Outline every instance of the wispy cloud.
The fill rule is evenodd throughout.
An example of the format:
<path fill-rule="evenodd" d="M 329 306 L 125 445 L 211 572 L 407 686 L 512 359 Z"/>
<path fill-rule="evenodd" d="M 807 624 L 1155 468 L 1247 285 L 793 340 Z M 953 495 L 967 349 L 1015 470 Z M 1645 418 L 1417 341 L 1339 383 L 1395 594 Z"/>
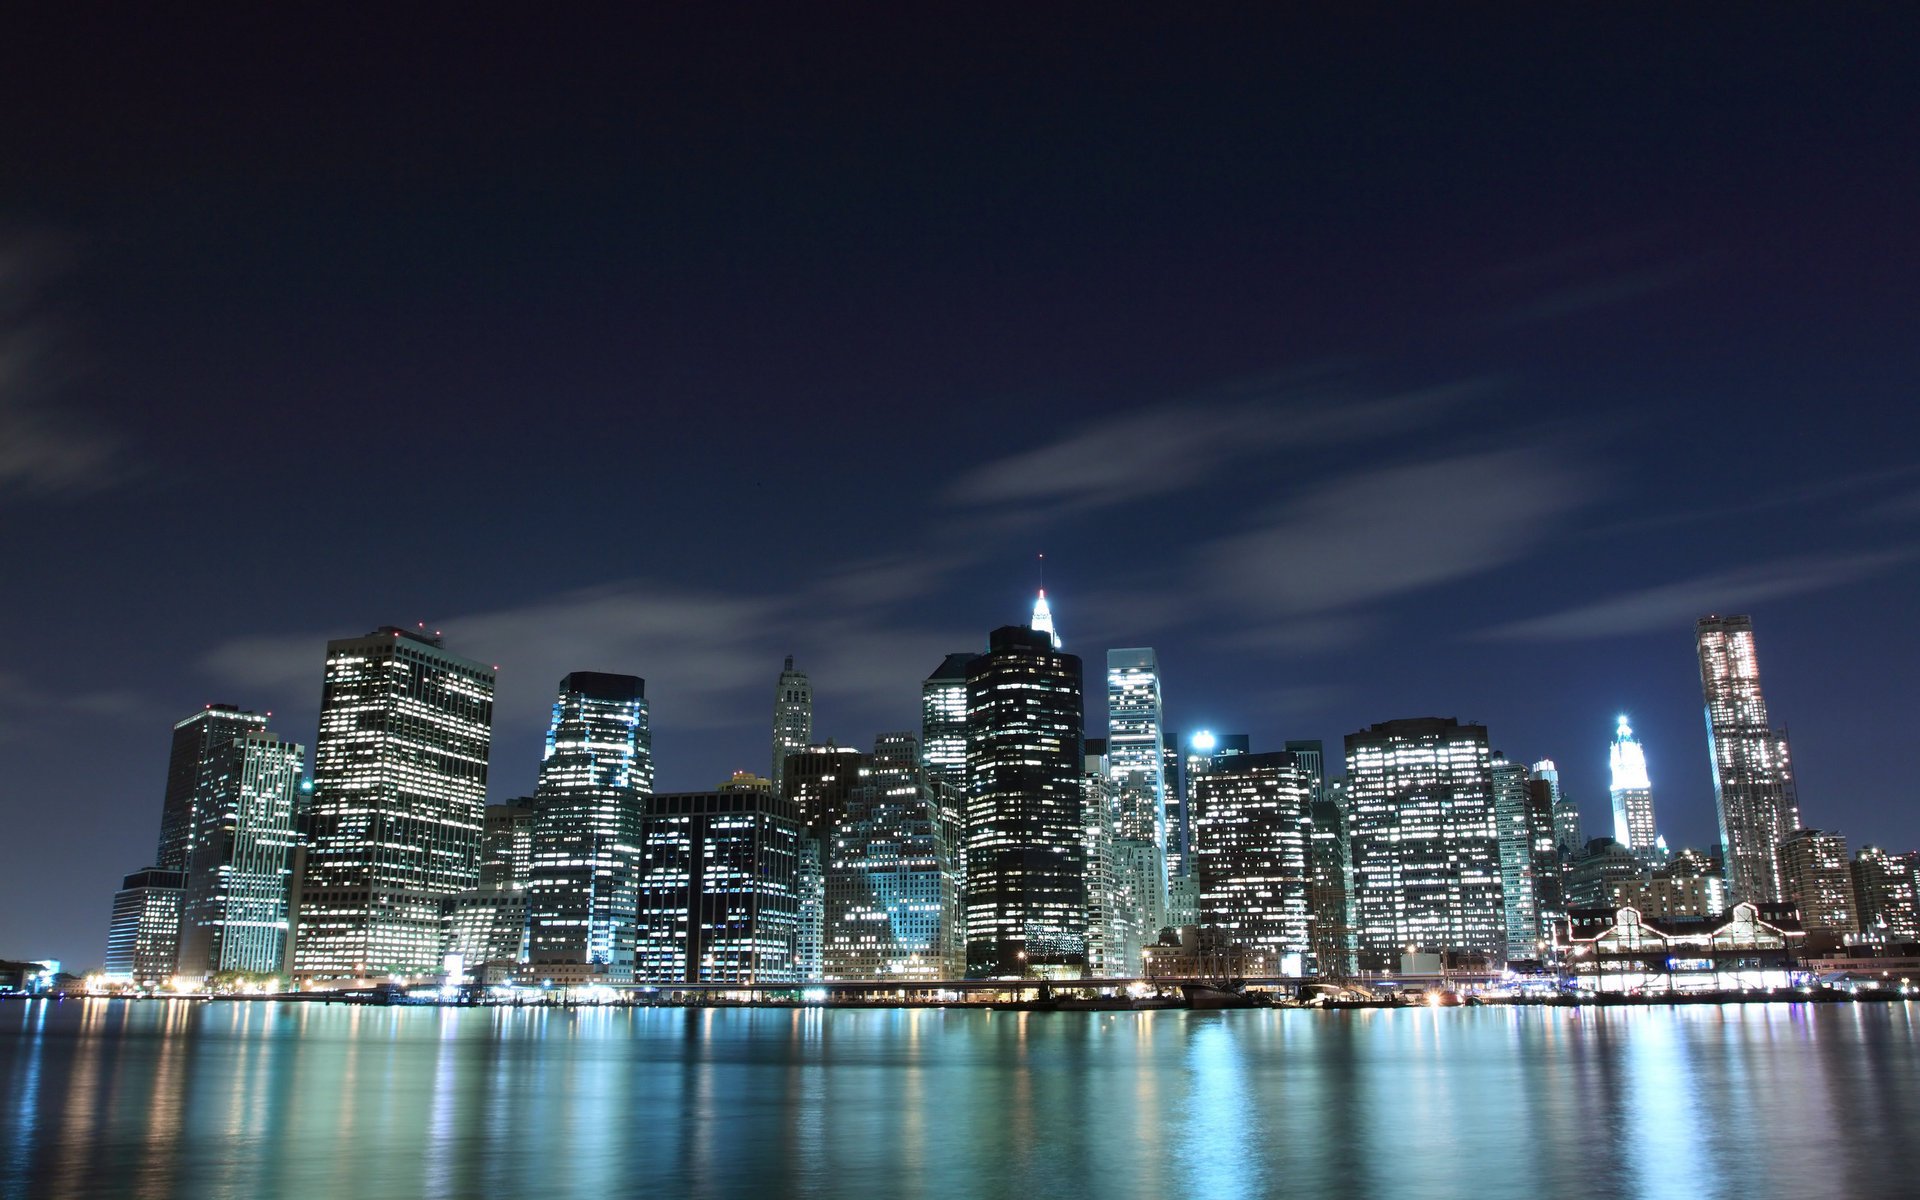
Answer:
<path fill-rule="evenodd" d="M 52 252 L 48 240 L 0 234 L 0 493 L 42 497 L 89 492 L 119 482 L 126 473 L 118 439 L 85 417 L 59 406 L 55 398 L 63 381 L 55 352 L 56 340 L 51 323 L 34 309 Z"/>
<path fill-rule="evenodd" d="M 1295 619 L 1330 614 L 1350 618 L 1352 610 L 1386 598 L 1477 574 L 1525 556 L 1568 514 L 1592 495 L 1596 483 L 1590 476 L 1553 460 L 1543 447 L 1466 454 L 1353 472 L 1272 509 L 1257 527 L 1214 543 L 1203 551 L 1201 566 L 1215 594 L 1231 607 L 1258 617 Z"/>
<path fill-rule="evenodd" d="M 1619 594 L 1602 600 L 1487 630 L 1480 636 L 1493 639 L 1548 640 L 1605 638 L 1680 628 L 1704 613 L 1746 607 L 1761 601 L 1828 589 L 1872 577 L 1920 558 L 1920 550 L 1909 548 L 1885 552 L 1799 557 L 1690 578 Z"/>
<path fill-rule="evenodd" d="M 1488 323 L 1496 327 L 1506 327 L 1560 320 L 1611 307 L 1619 306 L 1686 283 L 1698 275 L 1698 267 L 1691 263 L 1680 263 L 1625 271 L 1609 275 L 1568 282 L 1540 292 L 1495 314 Z"/>
<path fill-rule="evenodd" d="M 946 500 L 958 506 L 1023 506 L 1027 516 L 1052 516 L 1109 507 L 1188 489 L 1227 464 L 1281 450 L 1305 452 L 1339 443 L 1388 437 L 1426 426 L 1478 386 L 1462 384 L 1380 397 L 1354 396 L 1319 385 L 1254 388 L 1247 394 L 1164 404 L 1106 418 L 1055 442 L 985 464 L 961 476 L 946 491 Z"/>

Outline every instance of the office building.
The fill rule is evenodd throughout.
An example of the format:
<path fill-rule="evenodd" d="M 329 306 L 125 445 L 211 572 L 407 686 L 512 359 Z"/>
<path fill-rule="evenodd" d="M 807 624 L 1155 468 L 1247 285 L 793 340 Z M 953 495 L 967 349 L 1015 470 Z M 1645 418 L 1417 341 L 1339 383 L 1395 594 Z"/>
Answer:
<path fill-rule="evenodd" d="M 174 725 L 156 861 L 157 868 L 185 873 L 191 866 L 194 833 L 198 827 L 197 810 L 225 761 L 214 753 L 237 737 L 267 729 L 267 715 L 241 710 L 231 704 L 211 704 Z"/>
<path fill-rule="evenodd" d="M 795 884 L 802 828 L 794 803 L 752 788 L 689 793 L 657 793 L 643 800 L 636 981 L 656 985 L 690 982 L 768 984 L 801 982 L 796 955 L 798 912 Z"/>
<path fill-rule="evenodd" d="M 953 807 L 940 796 L 923 767 L 917 736 L 905 732 L 880 734 L 866 768 L 828 832 L 825 884 L 824 979 L 954 979 L 965 971 L 960 832 Z"/>
<path fill-rule="evenodd" d="M 1539 918 L 1534 880 L 1535 870 L 1532 826 L 1529 819 L 1530 771 L 1524 763 L 1512 762 L 1496 750 L 1490 763 L 1498 839 L 1506 938 L 1506 955 L 1510 961 L 1537 958 Z"/>
<path fill-rule="evenodd" d="M 477 888 L 451 896 L 444 906 L 449 962 L 466 981 L 488 985 L 511 982 L 526 959 L 529 916 L 527 887 L 530 876 L 537 811 L 535 797 L 527 796 L 488 806 L 484 809 Z"/>
<path fill-rule="evenodd" d="M 991 633 L 989 650 L 968 666 L 968 799 L 966 884 L 969 973 L 986 976 L 1020 975 L 1029 970 L 1058 971 L 1076 968 L 1084 961 L 1085 884 L 1082 857 L 1082 667 L 1078 657 L 1058 651 L 1049 632 L 1008 625 Z"/>
<path fill-rule="evenodd" d="M 1882 943 L 1920 942 L 1920 892 L 1915 888 L 1920 871 L 1920 851 L 1896 855 L 1867 844 L 1859 849 L 1850 868 L 1855 899 L 1856 916 L 1862 934 L 1870 940 Z"/>
<path fill-rule="evenodd" d="M 1550 954 L 1566 922 L 1565 877 L 1566 865 L 1560 851 L 1561 830 L 1554 799 L 1555 789 L 1550 781 L 1530 777 L 1526 784 L 1525 831 L 1531 858 L 1531 875 L 1527 882 L 1531 886 L 1535 945 L 1526 958 L 1543 958 Z"/>
<path fill-rule="evenodd" d="M 623 983 L 632 981 L 637 917 L 637 865 L 641 801 L 652 790 L 653 774 L 649 709 L 643 679 L 633 675 L 578 671 L 561 679 L 552 711 L 535 797 L 535 816 L 527 883 L 528 955 L 532 974 L 567 983 Z"/>
<path fill-rule="evenodd" d="M 964 793 L 966 785 L 966 667 L 975 655 L 971 653 L 948 654 L 940 665 L 923 681 L 921 740 L 923 761 L 930 780 L 948 785 Z"/>
<path fill-rule="evenodd" d="M 1312 948 L 1310 840 L 1315 777 L 1292 752 L 1238 754 L 1219 760 L 1197 781 L 1194 812 L 1200 925 L 1221 930 L 1231 943 L 1250 949 L 1266 974 L 1300 975 Z"/>
<path fill-rule="evenodd" d="M 305 763 L 304 747 L 255 729 L 203 747 L 201 779 L 195 806 L 192 846 L 184 889 L 178 974 L 197 981 L 221 974 L 278 975 L 284 966 L 288 923 L 288 892 L 296 839 L 296 812 Z"/>
<path fill-rule="evenodd" d="M 1351 911 L 1351 859 L 1347 828 L 1342 807 L 1347 793 L 1344 778 L 1322 784 L 1321 796 L 1309 809 L 1312 823 L 1310 847 L 1312 888 L 1309 899 L 1313 945 L 1313 967 L 1318 974 L 1337 979 L 1349 978 L 1357 968 L 1355 957 L 1356 944 Z"/>
<path fill-rule="evenodd" d="M 149 867 L 125 877 L 122 889 L 114 895 L 103 974 L 112 982 L 129 982 L 146 989 L 167 986 L 174 974 L 178 954 L 185 872 Z"/>
<path fill-rule="evenodd" d="M 1115 963 L 1138 963 L 1138 951 L 1155 940 L 1166 921 L 1167 866 L 1166 861 L 1167 810 L 1166 751 L 1160 671 L 1152 648 L 1109 649 L 1107 656 L 1108 731 L 1104 771 L 1117 790 L 1118 821 L 1113 836 L 1113 866 L 1116 877 L 1116 901 L 1123 906 L 1115 914 L 1125 945 L 1115 947 Z"/>
<path fill-rule="evenodd" d="M 769 777 L 777 786 L 784 778 L 784 765 L 787 755 L 800 751 L 811 744 L 813 698 L 809 679 L 806 674 L 795 669 L 793 656 L 785 657 L 783 670 L 777 682 L 773 721 L 771 773 Z"/>
<path fill-rule="evenodd" d="M 476 888 L 495 692 L 493 669 L 446 651 L 438 637 L 387 626 L 365 636 L 329 642 L 313 767 L 312 832 L 305 859 L 293 956 L 294 975 L 303 980 L 430 979 L 442 972 L 445 899 Z"/>
<path fill-rule="evenodd" d="M 1772 727 L 1762 692 L 1750 616 L 1709 616 L 1699 619 L 1696 633 L 1725 873 L 1732 898 L 1765 904 L 1785 901 L 1785 892 L 1779 874 L 1777 851 L 1782 840 L 1800 825 L 1786 735 Z"/>
<path fill-rule="evenodd" d="M 779 794 L 794 803 L 802 827 L 795 886 L 798 908 L 797 962 L 803 978 L 819 979 L 825 970 L 827 861 L 832 843 L 832 831 L 846 814 L 855 791 L 865 783 L 871 765 L 867 756 L 852 748 L 828 744 L 807 746 L 787 754 Z"/>
<path fill-rule="evenodd" d="M 1646 859 L 1609 836 L 1591 839 L 1568 867 L 1565 874 L 1565 897 L 1568 908 L 1587 910 L 1610 909 L 1619 906 L 1622 887 L 1649 879 L 1650 873 Z"/>
<path fill-rule="evenodd" d="M 1636 853 L 1652 856 L 1656 851 L 1658 835 L 1655 826 L 1652 793 L 1643 747 L 1633 732 L 1625 715 L 1620 715 L 1609 754 L 1610 784 L 1615 840 Z"/>
<path fill-rule="evenodd" d="M 1830 949 L 1860 930 L 1845 837 L 1839 832 L 1815 829 L 1796 829 L 1781 839 L 1776 851 L 1784 902 L 1797 907 L 1801 926 L 1811 942 Z"/>
<path fill-rule="evenodd" d="M 1404 950 L 1501 956 L 1508 945 L 1487 730 L 1481 725 L 1463 725 L 1451 718 L 1415 718 L 1378 724 L 1346 736 L 1348 794 L 1345 812 L 1353 867 L 1353 898 L 1360 967 L 1375 970 L 1398 968 Z"/>

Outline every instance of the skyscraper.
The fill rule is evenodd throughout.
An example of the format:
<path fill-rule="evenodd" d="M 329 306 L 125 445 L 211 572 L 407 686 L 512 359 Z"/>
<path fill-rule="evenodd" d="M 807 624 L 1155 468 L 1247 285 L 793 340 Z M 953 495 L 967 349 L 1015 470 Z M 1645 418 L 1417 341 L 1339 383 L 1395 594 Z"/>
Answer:
<path fill-rule="evenodd" d="M 530 876 L 537 813 L 535 797 L 528 796 L 489 806 L 484 809 L 478 888 L 452 896 L 447 904 L 449 937 L 448 952 L 459 957 L 462 972 L 481 985 L 510 982 L 526 957 L 529 909 L 527 889 Z"/>
<path fill-rule="evenodd" d="M 1115 946 L 1111 956 L 1117 964 L 1134 963 L 1139 949 L 1155 940 L 1166 919 L 1167 864 L 1166 855 L 1167 802 L 1161 680 L 1155 652 L 1150 648 L 1109 649 L 1107 656 L 1108 729 L 1105 773 L 1117 788 L 1118 822 L 1113 837 L 1112 862 L 1123 910 L 1113 914 L 1125 931 L 1122 944 Z"/>
<path fill-rule="evenodd" d="M 1198 782 L 1195 798 L 1196 849 L 1195 856 L 1201 925 L 1222 929 L 1232 943 L 1254 951 L 1265 973 L 1299 973 L 1312 947 L 1310 842 L 1314 778 L 1306 765 L 1290 752 L 1233 755 L 1219 761 Z"/>
<path fill-rule="evenodd" d="M 806 674 L 795 669 L 793 656 L 785 657 L 784 667 L 777 683 L 773 722 L 771 771 L 769 778 L 777 788 L 783 781 L 785 756 L 806 748 L 812 741 L 812 712 L 813 700 L 810 682 Z"/>
<path fill-rule="evenodd" d="M 581 671 L 562 678 L 553 708 L 535 797 L 536 807 L 528 877 L 529 959 L 539 976 L 568 982 L 630 982 L 633 970 L 641 801 L 652 789 L 650 714 L 641 677 Z"/>
<path fill-rule="evenodd" d="M 1531 765 L 1531 778 L 1545 785 L 1549 797 L 1555 839 L 1562 865 L 1568 864 L 1585 843 L 1578 806 L 1563 792 L 1556 763 L 1550 759 L 1541 759 Z"/>
<path fill-rule="evenodd" d="M 174 973 L 178 952 L 184 880 L 184 872 L 149 867 L 125 877 L 122 889 L 114 896 L 104 968 L 105 977 L 115 981 L 127 981 L 147 989 L 166 985 Z"/>
<path fill-rule="evenodd" d="M 731 788 L 708 792 L 655 794 L 644 799 L 636 980 L 661 985 L 678 982 L 793 983 L 802 980 L 795 958 L 797 911 L 794 883 L 801 829 L 794 803 L 756 788 Z"/>
<path fill-rule="evenodd" d="M 794 885 L 797 907 L 797 967 L 802 979 L 818 979 L 825 969 L 827 867 L 834 829 L 847 813 L 856 790 L 865 783 L 871 765 L 867 756 L 852 748 L 830 744 L 806 746 L 785 756 L 785 775 L 776 792 L 793 803 L 801 826 Z"/>
<path fill-rule="evenodd" d="M 831 979 L 958 979 L 965 969 L 960 870 L 959 826 L 939 799 L 921 764 L 918 740 L 912 733 L 889 733 L 877 737 L 870 767 L 853 789 L 830 833 L 825 879 L 826 909 L 822 976 Z"/>
<path fill-rule="evenodd" d="M 1527 765 L 1511 761 L 1496 750 L 1490 762 L 1498 836 L 1507 957 L 1511 960 L 1536 958 L 1539 923 L 1534 881 L 1534 858 L 1528 807 L 1531 778 Z"/>
<path fill-rule="evenodd" d="M 304 768 L 304 748 L 267 731 L 252 730 L 203 748 L 201 782 L 196 801 L 192 846 L 183 897 L 179 974 L 197 980 L 230 971 L 261 975 L 278 974 L 283 966 L 288 925 L 288 892 L 295 840 L 295 809 Z"/>
<path fill-rule="evenodd" d="M 242 710 L 230 704 L 209 704 L 200 712 L 193 714 L 174 725 L 156 863 L 159 869 L 187 872 L 191 861 L 200 800 L 211 783 L 210 775 L 221 768 L 214 751 L 241 735 L 266 730 L 267 716 Z"/>
<path fill-rule="evenodd" d="M 1655 852 L 1658 835 L 1655 826 L 1652 796 L 1643 747 L 1632 731 L 1626 716 L 1622 714 L 1618 719 L 1615 735 L 1610 751 L 1610 793 L 1613 811 L 1615 840 L 1637 853 L 1650 854 Z"/>
<path fill-rule="evenodd" d="M 1345 816 L 1346 782 L 1343 778 L 1321 783 L 1320 796 L 1309 809 L 1312 820 L 1311 851 L 1312 889 L 1310 893 L 1314 963 L 1317 973 L 1334 978 L 1346 978 L 1356 970 L 1351 905 L 1351 854 Z"/>
<path fill-rule="evenodd" d="M 1709 742 L 1727 882 L 1731 900 L 1768 903 L 1785 901 L 1776 855 L 1780 842 L 1800 825 L 1785 733 L 1772 728 L 1761 691 L 1751 617 L 1709 615 L 1698 620 L 1696 632 Z"/>
<path fill-rule="evenodd" d="M 1920 938 L 1920 894 L 1916 890 L 1916 869 L 1920 867 L 1920 855 L 1912 852 L 1895 856 L 1869 844 L 1859 849 L 1850 867 L 1855 898 L 1856 914 L 1861 932 L 1872 940 L 1884 943 L 1910 942 Z"/>
<path fill-rule="evenodd" d="M 444 650 L 438 637 L 388 626 L 364 636 L 329 642 L 314 762 L 311 842 L 307 851 L 293 958 L 295 974 L 304 979 L 417 978 L 435 976 L 442 968 L 443 900 L 476 886 L 493 711 L 494 671 Z"/>
<path fill-rule="evenodd" d="M 1058 650 L 1061 646 L 1061 640 L 1056 630 L 1043 586 L 1038 592 L 1030 620 L 1030 628 L 1045 633 L 1050 639 L 1052 648 Z"/>
<path fill-rule="evenodd" d="M 1813 947 L 1834 948 L 1859 929 L 1852 876 L 1847 856 L 1846 838 L 1838 832 L 1818 829 L 1797 829 L 1782 838 L 1776 850 L 1784 902 L 1797 906 L 1802 927 Z"/>
<path fill-rule="evenodd" d="M 1086 896 L 1081 849 L 1082 669 L 1079 657 L 1058 652 L 1048 631 L 1008 625 L 992 632 L 989 651 L 968 664 L 968 841 L 966 890 L 969 972 L 984 976 L 1020 975 L 1030 968 L 1063 968 L 1082 960 Z"/>
<path fill-rule="evenodd" d="M 967 665 L 975 655 L 971 653 L 955 653 L 948 656 L 922 683 L 921 749 L 925 766 L 930 778 L 964 791 L 966 784 L 966 679 Z"/>
<path fill-rule="evenodd" d="M 1400 953 L 1411 945 L 1425 950 L 1477 952 L 1499 957 L 1507 946 L 1507 937 L 1487 729 L 1448 718 L 1415 718 L 1382 723 L 1346 736 L 1348 791 L 1347 812 L 1361 968 L 1398 969 Z"/>

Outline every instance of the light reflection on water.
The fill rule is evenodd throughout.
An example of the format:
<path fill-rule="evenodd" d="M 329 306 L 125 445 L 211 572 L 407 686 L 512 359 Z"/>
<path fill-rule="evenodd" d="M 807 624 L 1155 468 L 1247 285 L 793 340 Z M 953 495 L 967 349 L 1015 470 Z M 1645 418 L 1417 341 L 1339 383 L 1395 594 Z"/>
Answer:
<path fill-rule="evenodd" d="M 949 1011 L 384 1009 L 322 1005 L 98 1001 L 0 1003 L 0 1197 L 625 1195 L 1100 1198 L 1351 1194 L 1371 1197 L 1911 1194 L 1920 1168 L 1920 1044 L 1912 1005 L 1194 1013 L 994 1013 Z"/>

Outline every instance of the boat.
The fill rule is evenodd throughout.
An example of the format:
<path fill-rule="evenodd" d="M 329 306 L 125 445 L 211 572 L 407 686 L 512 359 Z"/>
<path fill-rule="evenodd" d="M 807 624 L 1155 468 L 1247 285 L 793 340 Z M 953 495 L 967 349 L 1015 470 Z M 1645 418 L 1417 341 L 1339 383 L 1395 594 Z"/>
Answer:
<path fill-rule="evenodd" d="M 1220 1010 L 1253 1008 L 1257 1002 L 1243 990 L 1230 984 L 1182 983 L 1181 988 L 1189 1008 L 1195 1010 Z"/>

